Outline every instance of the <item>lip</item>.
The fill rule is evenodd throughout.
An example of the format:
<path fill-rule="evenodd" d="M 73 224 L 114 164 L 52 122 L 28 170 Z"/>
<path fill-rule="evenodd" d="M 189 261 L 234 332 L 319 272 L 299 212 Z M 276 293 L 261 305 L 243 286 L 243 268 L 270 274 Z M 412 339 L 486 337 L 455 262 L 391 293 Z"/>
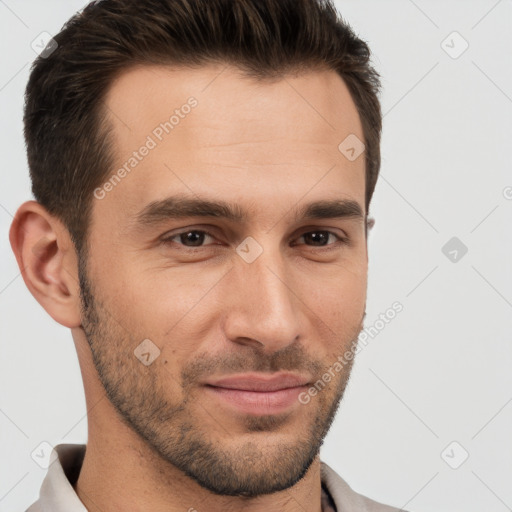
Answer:
<path fill-rule="evenodd" d="M 238 390 L 266 392 L 282 390 L 284 389 L 305 386 L 310 382 L 310 378 L 296 374 L 286 373 L 281 373 L 269 376 L 268 375 L 253 373 L 245 373 L 226 377 L 206 382 L 207 385 L 228 389 L 234 389 Z"/>
<path fill-rule="evenodd" d="M 295 404 L 299 404 L 298 395 L 307 389 L 309 381 L 308 377 L 292 374 L 280 374 L 273 376 L 264 376 L 260 374 L 244 374 L 227 377 L 206 383 L 204 388 L 209 395 L 214 397 L 225 405 L 245 414 L 256 415 L 266 415 L 282 413 L 287 411 Z"/>

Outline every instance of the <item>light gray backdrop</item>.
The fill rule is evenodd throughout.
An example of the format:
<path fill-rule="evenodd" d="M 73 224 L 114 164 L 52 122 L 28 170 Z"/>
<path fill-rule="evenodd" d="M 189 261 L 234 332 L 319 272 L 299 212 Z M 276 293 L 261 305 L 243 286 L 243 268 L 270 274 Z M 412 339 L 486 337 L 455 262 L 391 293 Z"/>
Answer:
<path fill-rule="evenodd" d="M 475 512 L 512 510 L 512 347 L 512 176 L 510 158 L 512 131 L 512 1 L 341 0 L 336 3 L 344 16 L 373 49 L 375 65 L 382 75 L 384 123 L 382 169 L 371 211 L 377 222 L 370 236 L 370 271 L 367 322 L 372 334 L 359 354 L 344 403 L 322 449 L 322 457 L 358 491 L 375 499 L 418 512 Z M 45 472 L 31 456 L 34 452 L 47 454 L 49 445 L 87 441 L 86 412 L 81 378 L 70 331 L 53 322 L 26 289 L 8 244 L 8 229 L 18 205 L 31 196 L 22 132 L 22 97 L 40 33 L 56 34 L 64 22 L 85 3 L 79 0 L 0 0 L 0 32 L 2 59 L 0 70 L 1 137 L 0 194 L 0 343 L 0 512 L 22 511 L 36 499 Z M 378 320 L 398 300 L 404 309 L 387 323 Z"/>

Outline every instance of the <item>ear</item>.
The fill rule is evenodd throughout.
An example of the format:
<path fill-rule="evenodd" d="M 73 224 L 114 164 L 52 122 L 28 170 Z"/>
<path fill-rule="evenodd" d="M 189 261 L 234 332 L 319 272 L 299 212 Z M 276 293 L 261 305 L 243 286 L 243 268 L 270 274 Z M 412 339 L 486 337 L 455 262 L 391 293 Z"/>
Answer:
<path fill-rule="evenodd" d="M 9 236 L 12 249 L 14 253 L 23 278 L 26 285 L 34 297 L 54 320 L 67 327 L 73 328 L 81 325 L 77 257 L 74 245 L 68 231 L 57 218 L 49 214 L 45 208 L 35 201 L 27 201 L 20 206 L 11 225 Z"/>
<path fill-rule="evenodd" d="M 369 233 L 374 226 L 376 220 L 372 217 L 368 217 L 368 215 L 366 218 L 365 231 L 366 245 L 367 259 L 369 262 L 368 247 L 368 237 Z"/>

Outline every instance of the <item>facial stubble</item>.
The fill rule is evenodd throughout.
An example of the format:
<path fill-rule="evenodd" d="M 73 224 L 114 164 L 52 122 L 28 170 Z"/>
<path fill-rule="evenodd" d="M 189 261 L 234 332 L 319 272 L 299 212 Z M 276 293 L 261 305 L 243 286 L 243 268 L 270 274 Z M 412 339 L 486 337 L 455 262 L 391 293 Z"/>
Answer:
<path fill-rule="evenodd" d="M 198 389 L 198 378 L 210 375 L 219 369 L 240 368 L 240 372 L 247 371 L 305 371 L 321 377 L 329 367 L 321 362 L 311 360 L 302 345 L 292 344 L 270 355 L 255 351 L 218 358 L 206 354 L 183 368 L 180 376 L 171 374 L 160 361 L 146 368 L 134 355 L 133 350 L 140 342 L 112 316 L 105 302 L 101 300 L 87 275 L 85 260 L 82 256 L 79 260 L 79 274 L 82 309 L 82 327 L 90 347 L 95 368 L 108 398 L 117 412 L 120 420 L 137 434 L 151 451 L 165 463 L 173 465 L 204 488 L 217 495 L 245 497 L 249 498 L 269 494 L 290 488 L 303 478 L 317 456 L 338 409 L 350 377 L 353 360 L 347 361 L 337 380 L 333 380 L 307 404 L 299 406 L 307 409 L 298 411 L 310 422 L 297 427 L 299 432 L 296 436 L 287 435 L 284 443 L 282 434 L 274 443 L 266 444 L 264 438 L 272 437 L 273 433 L 285 431 L 293 420 L 288 415 L 244 416 L 241 420 L 246 433 L 244 442 L 233 442 L 233 435 L 225 427 L 218 411 L 201 408 L 211 426 L 196 420 L 191 412 L 199 401 L 193 399 Z M 182 401 L 172 402 L 168 385 L 164 386 L 170 376 L 182 390 Z M 360 324 L 355 335 L 349 345 L 355 350 Z M 216 432 L 223 433 L 224 442 L 215 437 Z"/>

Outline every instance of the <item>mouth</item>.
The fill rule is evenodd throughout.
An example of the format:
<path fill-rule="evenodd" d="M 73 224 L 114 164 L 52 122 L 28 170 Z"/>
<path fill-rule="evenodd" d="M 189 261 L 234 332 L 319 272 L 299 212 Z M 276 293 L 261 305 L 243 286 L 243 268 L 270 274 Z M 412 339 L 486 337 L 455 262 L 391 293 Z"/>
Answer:
<path fill-rule="evenodd" d="M 283 413 L 299 404 L 298 396 L 308 388 L 310 380 L 307 376 L 302 376 L 294 374 L 280 374 L 269 377 L 262 374 L 245 374 L 232 376 L 205 383 L 204 388 L 210 396 L 224 405 L 243 413 L 254 415 L 266 415 Z"/>

